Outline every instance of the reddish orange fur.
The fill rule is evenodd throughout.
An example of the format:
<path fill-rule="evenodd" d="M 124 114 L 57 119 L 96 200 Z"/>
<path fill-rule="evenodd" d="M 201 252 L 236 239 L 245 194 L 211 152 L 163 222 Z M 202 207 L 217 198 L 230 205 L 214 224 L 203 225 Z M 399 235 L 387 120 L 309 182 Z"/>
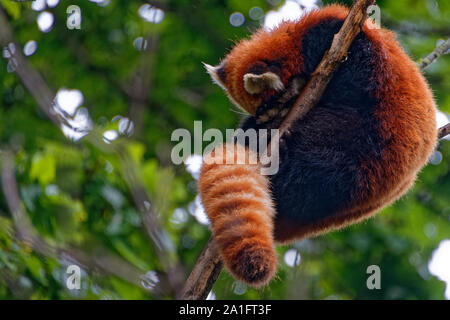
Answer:
<path fill-rule="evenodd" d="M 241 41 L 230 53 L 227 57 L 226 73 L 227 77 L 225 84 L 229 94 L 241 107 L 251 114 L 254 115 L 263 98 L 264 97 L 251 95 L 244 89 L 243 76 L 248 72 L 248 68 L 256 61 L 265 60 L 281 60 L 283 73 L 281 79 L 285 85 L 291 76 L 298 74 L 302 71 L 301 66 L 303 66 L 303 58 L 301 54 L 301 40 L 308 29 L 323 20 L 331 17 L 343 19 L 347 16 L 348 11 L 345 7 L 334 5 L 322 9 L 313 11 L 309 13 L 298 22 L 284 22 L 274 30 L 269 32 L 263 29 L 252 35 L 250 39 Z M 294 33 L 297 41 L 292 41 L 291 38 Z M 269 90 L 266 94 L 273 94 Z"/>
<path fill-rule="evenodd" d="M 236 159 L 237 154 L 250 154 L 249 150 L 240 145 L 229 144 L 221 147 L 223 151 L 223 157 L 222 164 L 213 163 L 212 159 L 217 159 L 216 150 L 205 157 L 198 185 L 205 209 L 211 221 L 211 225 L 215 241 L 227 268 L 237 279 L 255 286 L 264 285 L 272 278 L 276 270 L 277 260 L 274 248 L 273 235 L 273 219 L 274 211 L 267 178 L 260 174 L 258 165 L 252 164 L 248 161 L 243 164 L 237 164 Z M 225 164 L 231 159 L 233 164 Z M 235 152 L 233 157 L 233 147 Z"/>

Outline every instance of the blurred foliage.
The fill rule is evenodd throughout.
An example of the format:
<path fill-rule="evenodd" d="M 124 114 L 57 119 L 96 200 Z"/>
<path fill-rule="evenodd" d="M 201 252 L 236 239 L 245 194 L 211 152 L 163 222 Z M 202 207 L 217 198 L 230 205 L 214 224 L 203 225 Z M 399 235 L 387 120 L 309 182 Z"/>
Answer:
<path fill-rule="evenodd" d="M 190 214 L 181 222 L 173 218 L 176 208 L 191 212 L 196 194 L 195 181 L 183 166 L 175 166 L 170 162 L 171 134 L 175 128 L 186 128 L 192 132 L 194 120 L 203 120 L 203 128 L 234 128 L 240 119 L 219 87 L 212 85 L 201 64 L 202 60 L 213 65 L 239 40 L 258 28 L 261 22 L 250 19 L 249 10 L 257 5 L 266 12 L 282 5 L 282 1 L 200 0 L 161 0 L 156 3 L 165 13 L 163 21 L 157 24 L 147 22 L 137 14 L 144 1 L 112 1 L 105 6 L 89 1 L 77 2 L 82 12 L 81 30 L 66 28 L 66 9 L 72 2 L 63 0 L 55 7 L 44 9 L 54 15 L 54 26 L 49 33 L 42 33 L 35 22 L 40 12 L 31 10 L 31 4 L 0 0 L 7 13 L 17 41 L 23 47 L 30 39 L 38 42 L 37 52 L 28 58 L 31 65 L 43 75 L 51 89 L 72 88 L 80 90 L 84 97 L 84 104 L 96 126 L 102 130 L 118 130 L 117 116 L 130 117 L 135 123 L 134 135 L 125 139 L 161 221 L 176 249 L 181 265 L 189 273 L 211 233 Z M 406 196 L 371 220 L 338 232 L 278 248 L 280 261 L 278 278 L 262 290 L 253 290 L 234 282 L 230 275 L 223 271 L 213 290 L 217 299 L 443 299 L 444 283 L 429 274 L 427 264 L 433 251 L 441 240 L 450 236 L 450 144 L 446 140 L 437 146 L 444 159 L 437 165 L 427 165 L 413 190 Z M 123 174 L 117 155 L 106 153 L 85 141 L 71 142 L 47 119 L 16 75 L 7 71 L 7 61 L 0 59 L 0 139 L 2 148 L 10 145 L 16 152 L 16 172 L 22 200 L 34 226 L 47 242 L 63 246 L 75 245 L 91 253 L 96 248 L 110 251 L 145 273 L 149 270 L 163 271 L 150 244 Z M 67 262 L 38 254 L 14 237 L 14 225 L 4 197 L 0 197 L 0 299 L 150 299 L 154 295 L 138 283 L 132 284 L 118 277 L 92 271 L 83 272 L 82 290 L 68 290 L 65 285 Z M 398 32 L 398 38 L 409 54 L 416 60 L 432 51 L 438 40 L 449 35 L 450 1 L 410 0 L 380 1 L 382 24 Z M 435 93 L 441 111 L 450 112 L 450 58 L 444 55 L 426 71 L 426 75 Z M 366 267 L 379 264 L 382 272 L 382 290 L 368 290 Z M 282 260 L 285 250 L 297 249 L 302 261 L 298 266 L 290 267 Z M 241 27 L 233 27 L 228 20 L 233 12 L 242 12 L 247 20 Z M 137 50 L 133 44 L 139 36 L 147 41 L 146 50 Z M 145 90 L 136 94 L 134 88 L 143 84 Z"/>

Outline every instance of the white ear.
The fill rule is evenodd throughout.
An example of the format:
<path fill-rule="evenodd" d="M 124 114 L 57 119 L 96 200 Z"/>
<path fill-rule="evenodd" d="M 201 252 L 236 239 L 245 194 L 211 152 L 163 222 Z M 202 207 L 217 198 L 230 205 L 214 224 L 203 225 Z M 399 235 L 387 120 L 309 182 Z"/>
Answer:
<path fill-rule="evenodd" d="M 205 63 L 203 63 L 204 67 L 205 67 L 207 72 L 211 77 L 214 83 L 215 83 L 221 87 L 222 89 L 226 90 L 224 83 L 221 80 L 217 72 L 217 71 L 219 67 L 217 66 L 215 67 Z"/>
<path fill-rule="evenodd" d="M 251 94 L 257 94 L 267 89 L 273 89 L 279 91 L 284 89 L 284 85 L 279 76 L 272 72 L 267 72 L 262 74 L 256 75 L 258 74 L 249 73 L 245 74 L 243 78 L 244 82 L 244 87 L 247 92 Z"/>

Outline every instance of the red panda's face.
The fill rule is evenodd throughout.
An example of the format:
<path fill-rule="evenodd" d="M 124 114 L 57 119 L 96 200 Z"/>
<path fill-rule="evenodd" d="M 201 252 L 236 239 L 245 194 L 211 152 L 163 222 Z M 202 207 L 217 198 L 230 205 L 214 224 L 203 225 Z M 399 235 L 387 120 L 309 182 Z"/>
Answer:
<path fill-rule="evenodd" d="M 225 90 L 232 102 L 254 116 L 259 107 L 273 98 L 280 97 L 282 101 L 286 97 L 290 97 L 301 89 L 303 82 L 308 79 L 302 47 L 302 41 L 308 30 L 322 21 L 333 19 L 344 20 L 349 10 L 341 6 L 333 5 L 321 10 L 314 10 L 305 15 L 298 21 L 285 21 L 273 30 L 261 30 L 252 35 L 250 39 L 239 42 L 218 66 L 214 67 L 205 65 L 213 80 Z"/>
<path fill-rule="evenodd" d="M 220 64 L 215 67 L 205 64 L 207 70 L 214 82 L 224 89 L 232 102 L 252 115 L 256 114 L 258 107 L 275 95 L 282 94 L 291 78 L 301 72 L 302 61 L 299 52 L 299 39 L 295 37 L 294 24 L 286 24 L 273 31 L 262 30 L 253 35 L 250 39 L 240 42 Z"/>
<path fill-rule="evenodd" d="M 211 76 L 214 82 L 226 91 L 229 98 L 235 105 L 253 115 L 254 115 L 258 107 L 264 100 L 269 99 L 271 95 L 284 90 L 285 86 L 280 76 L 281 70 L 278 66 L 269 65 L 264 61 L 255 61 L 242 76 L 237 70 L 239 70 L 238 66 L 234 66 L 228 63 L 226 58 L 221 64 L 215 67 L 205 64 L 207 71 Z"/>

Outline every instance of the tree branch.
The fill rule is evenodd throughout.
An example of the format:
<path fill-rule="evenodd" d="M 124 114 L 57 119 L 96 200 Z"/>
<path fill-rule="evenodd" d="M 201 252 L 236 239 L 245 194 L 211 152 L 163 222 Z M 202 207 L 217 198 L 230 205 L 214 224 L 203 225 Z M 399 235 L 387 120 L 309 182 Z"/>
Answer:
<path fill-rule="evenodd" d="M 183 289 L 180 293 L 177 298 L 184 300 L 202 300 L 206 299 L 223 268 L 223 263 L 220 258 L 218 251 L 212 238 L 210 238 L 195 265 L 190 275 L 187 280 Z"/>
<path fill-rule="evenodd" d="M 343 25 L 338 33 L 334 37 L 330 48 L 326 53 L 305 87 L 300 94 L 295 103 L 280 126 L 280 136 L 286 133 L 295 122 L 303 117 L 319 102 L 327 85 L 331 79 L 334 72 L 338 67 L 347 57 L 348 50 L 356 36 L 358 35 L 367 16 L 367 8 L 374 3 L 374 0 L 356 0 L 353 5 Z"/>
<path fill-rule="evenodd" d="M 438 129 L 438 138 L 441 139 L 445 137 L 450 134 L 450 123 L 449 123 L 444 126 Z"/>
<path fill-rule="evenodd" d="M 426 57 L 423 59 L 419 60 L 419 65 L 422 70 L 429 66 L 431 64 L 438 58 L 445 53 L 450 50 L 450 38 L 448 38 L 445 42 L 438 47 Z"/>

